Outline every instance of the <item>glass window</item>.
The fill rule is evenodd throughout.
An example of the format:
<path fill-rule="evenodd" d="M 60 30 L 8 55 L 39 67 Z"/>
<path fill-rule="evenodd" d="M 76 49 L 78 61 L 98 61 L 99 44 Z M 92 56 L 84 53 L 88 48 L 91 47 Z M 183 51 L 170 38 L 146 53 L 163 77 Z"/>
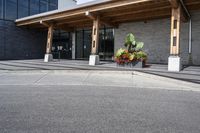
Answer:
<path fill-rule="evenodd" d="M 13 20 L 17 18 L 17 0 L 5 0 L 5 17 L 6 19 Z"/>
<path fill-rule="evenodd" d="M 100 31 L 99 44 L 99 51 L 100 59 L 103 60 L 112 60 L 112 58 L 114 54 L 114 34 L 113 29 L 103 28 L 105 29 L 101 29 Z"/>
<path fill-rule="evenodd" d="M 40 11 L 41 13 L 44 12 L 48 11 L 48 0 L 40 0 Z"/>
<path fill-rule="evenodd" d="M 55 6 L 58 2 L 58 0 L 49 0 L 49 3 L 55 4 Z"/>
<path fill-rule="evenodd" d="M 20 18 L 28 16 L 29 10 L 28 11 L 29 5 L 28 0 L 18 0 L 18 18 Z"/>
<path fill-rule="evenodd" d="M 114 53 L 114 30 L 112 28 L 108 28 L 104 27 L 103 29 L 100 29 L 99 34 L 99 43 L 98 52 L 101 60 L 112 60 Z M 92 35 L 92 30 L 79 30 L 81 31 L 76 31 L 76 59 L 88 59 L 90 55 L 91 51 Z"/>
<path fill-rule="evenodd" d="M 0 19 L 3 19 L 3 0 L 0 0 Z"/>
<path fill-rule="evenodd" d="M 83 37 L 83 32 L 81 29 L 80 31 L 76 31 L 76 58 L 79 59 L 83 59 L 84 57 L 83 49 L 84 49 L 83 45 L 84 35 Z"/>
<path fill-rule="evenodd" d="M 114 33 L 113 29 L 105 29 L 105 38 L 104 39 L 105 43 L 104 41 L 105 46 L 104 47 L 104 51 L 105 55 L 104 56 L 104 60 L 112 60 L 112 58 L 114 54 Z"/>
<path fill-rule="evenodd" d="M 58 9 L 58 0 L 49 0 L 49 11 Z"/>
<path fill-rule="evenodd" d="M 39 12 L 39 0 L 30 0 L 30 15 L 38 14 Z"/>
<path fill-rule="evenodd" d="M 84 46 L 83 50 L 84 48 L 83 54 L 84 52 L 84 59 L 88 59 L 90 55 L 91 51 L 91 47 L 92 37 L 92 30 L 86 30 L 85 29 L 84 34 L 83 46 L 84 44 L 83 48 Z"/>

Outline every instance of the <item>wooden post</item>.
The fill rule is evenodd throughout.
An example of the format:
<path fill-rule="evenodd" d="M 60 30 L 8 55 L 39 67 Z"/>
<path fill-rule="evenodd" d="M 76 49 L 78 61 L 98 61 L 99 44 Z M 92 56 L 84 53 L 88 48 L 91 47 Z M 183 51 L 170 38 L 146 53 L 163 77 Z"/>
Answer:
<path fill-rule="evenodd" d="M 179 3 L 177 8 L 174 8 L 172 7 L 171 25 L 171 36 L 170 53 L 170 57 L 168 59 L 168 71 L 174 71 L 179 72 L 182 68 L 182 66 L 181 57 L 179 56 L 180 52 L 180 35 L 181 19 L 181 12 L 182 8 L 180 4 Z"/>
<path fill-rule="evenodd" d="M 171 24 L 171 38 L 170 53 L 172 55 L 179 55 L 180 53 L 180 34 L 181 18 L 181 5 L 179 5 L 178 8 L 174 9 L 176 8 L 172 8 Z"/>
<path fill-rule="evenodd" d="M 46 54 L 51 54 L 52 45 L 53 35 L 53 25 L 50 25 L 48 28 L 47 42 L 46 50 Z"/>
<path fill-rule="evenodd" d="M 99 32 L 100 22 L 100 18 L 98 15 L 94 21 L 93 19 L 93 24 L 92 39 L 92 43 L 91 54 L 94 55 L 98 54 L 98 50 L 99 40 Z"/>

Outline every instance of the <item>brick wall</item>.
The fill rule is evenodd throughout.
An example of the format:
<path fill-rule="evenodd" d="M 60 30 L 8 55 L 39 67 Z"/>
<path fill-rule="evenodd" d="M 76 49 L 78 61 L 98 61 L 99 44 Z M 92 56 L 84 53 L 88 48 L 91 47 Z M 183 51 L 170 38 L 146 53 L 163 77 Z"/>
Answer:
<path fill-rule="evenodd" d="M 8 21 L 0 20 L 0 58 L 1 60 L 10 59 L 32 59 L 43 58 L 44 56 L 45 51 L 47 34 L 46 31 L 40 31 L 32 29 L 22 28 L 16 27 L 14 22 L 10 21 Z"/>
<path fill-rule="evenodd" d="M 160 19 L 158 20 L 154 20 L 145 22 L 127 23 L 120 25 L 118 29 L 115 29 L 115 51 L 121 47 L 123 47 L 124 42 L 124 38 L 127 34 L 131 32 L 135 35 L 137 40 L 139 41 L 143 41 L 145 44 L 144 49 L 148 54 L 148 62 L 151 63 L 160 63 L 167 64 L 170 51 L 170 19 Z M 192 49 L 193 51 L 192 56 L 193 64 L 196 65 L 200 65 L 200 16 L 200 12 L 195 12 L 197 13 L 192 13 L 192 18 L 193 24 L 192 28 L 193 32 L 192 31 L 193 36 L 192 40 L 193 45 Z M 182 23 L 181 36 L 180 45 L 181 45 L 180 49 L 181 49 L 180 53 L 182 58 L 182 63 L 184 64 L 188 64 L 189 60 L 188 47 L 188 34 L 189 28 L 188 30 L 189 24 L 187 23 Z"/>

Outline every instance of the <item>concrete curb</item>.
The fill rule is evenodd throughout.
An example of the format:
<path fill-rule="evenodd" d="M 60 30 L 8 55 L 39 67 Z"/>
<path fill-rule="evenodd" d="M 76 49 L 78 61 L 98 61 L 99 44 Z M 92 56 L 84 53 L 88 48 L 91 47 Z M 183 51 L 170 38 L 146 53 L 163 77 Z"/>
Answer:
<path fill-rule="evenodd" d="M 176 79 L 167 77 L 154 74 L 145 73 L 145 72 L 134 71 L 133 73 L 138 75 L 148 77 L 146 78 L 158 79 L 164 81 L 173 83 L 178 84 L 180 84 L 186 86 L 190 86 L 191 88 L 195 88 L 200 90 L 200 84 L 194 83 L 192 83 L 188 81 L 189 82 L 185 81 Z"/>

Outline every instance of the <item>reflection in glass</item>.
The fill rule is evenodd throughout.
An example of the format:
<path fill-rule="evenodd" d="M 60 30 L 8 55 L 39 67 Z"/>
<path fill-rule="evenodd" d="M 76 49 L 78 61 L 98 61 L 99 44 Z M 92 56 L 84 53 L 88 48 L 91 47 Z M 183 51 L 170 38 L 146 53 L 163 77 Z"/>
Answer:
<path fill-rule="evenodd" d="M 84 41 L 83 36 L 83 30 L 79 30 L 81 31 L 76 31 L 76 58 L 78 59 L 82 59 L 84 55 L 83 54 L 83 39 Z"/>
<path fill-rule="evenodd" d="M 113 29 L 107 28 L 102 29 L 100 30 L 99 45 L 99 55 L 101 60 L 112 60 L 112 59 L 114 52 L 114 42 Z"/>
<path fill-rule="evenodd" d="M 39 0 L 30 0 L 30 15 L 38 14 L 39 12 Z"/>
<path fill-rule="evenodd" d="M 10 20 L 14 20 L 18 18 L 22 18 L 31 15 L 33 15 L 48 11 L 55 10 L 58 8 L 58 0 L 0 0 L 0 19 Z"/>
<path fill-rule="evenodd" d="M 49 3 L 55 4 L 55 6 L 58 2 L 58 0 L 49 0 Z"/>
<path fill-rule="evenodd" d="M 83 41 L 84 49 L 84 58 L 87 59 L 89 58 L 91 52 L 91 48 L 92 36 L 92 31 L 90 30 L 85 30 L 84 33 L 84 43 Z"/>
<path fill-rule="evenodd" d="M 40 13 L 48 11 L 48 0 L 40 0 Z"/>
<path fill-rule="evenodd" d="M 5 18 L 9 20 L 13 20 L 17 18 L 17 0 L 5 0 Z"/>
<path fill-rule="evenodd" d="M 18 0 L 18 18 L 20 18 L 28 16 L 28 7 L 29 9 L 28 3 L 29 5 L 28 0 Z"/>
<path fill-rule="evenodd" d="M 49 0 L 49 6 L 48 10 L 51 11 L 52 10 L 56 10 L 58 7 L 58 0 Z"/>
<path fill-rule="evenodd" d="M 101 60 L 112 60 L 112 58 L 114 54 L 114 32 L 112 28 L 102 28 L 104 29 L 100 29 L 99 34 L 99 43 L 98 52 Z M 92 36 L 92 30 L 78 30 L 80 31 L 76 31 L 76 59 L 88 59 L 90 55 L 91 51 L 91 45 L 92 39 L 91 34 Z"/>
<path fill-rule="evenodd" d="M 0 19 L 3 19 L 3 8 L 4 10 L 3 5 L 3 0 L 0 0 Z"/>
<path fill-rule="evenodd" d="M 55 32 L 54 30 L 53 41 L 53 45 L 52 50 L 54 58 L 65 59 L 71 59 L 72 57 L 72 50 L 71 52 L 72 48 L 71 35 L 69 32 L 62 31 L 60 30 L 56 30 Z"/>

